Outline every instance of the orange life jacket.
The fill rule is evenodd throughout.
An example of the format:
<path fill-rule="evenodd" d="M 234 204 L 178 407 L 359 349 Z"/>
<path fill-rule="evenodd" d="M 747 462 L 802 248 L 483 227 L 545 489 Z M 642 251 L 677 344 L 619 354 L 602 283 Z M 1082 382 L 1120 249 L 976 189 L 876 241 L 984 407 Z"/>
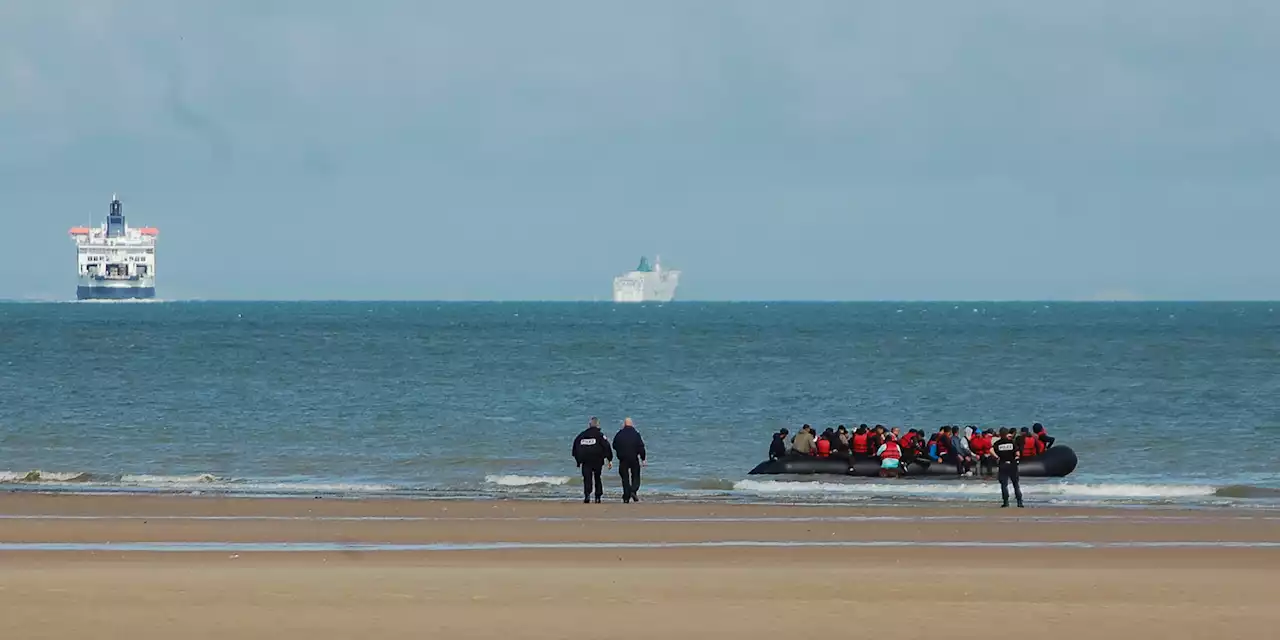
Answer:
<path fill-rule="evenodd" d="M 863 433 L 861 434 L 854 434 L 852 441 L 852 449 L 855 454 L 868 454 L 868 433 Z"/>
<path fill-rule="evenodd" d="M 899 446 L 896 442 L 890 441 L 884 444 L 885 449 L 880 459 L 901 459 L 901 450 Z"/>

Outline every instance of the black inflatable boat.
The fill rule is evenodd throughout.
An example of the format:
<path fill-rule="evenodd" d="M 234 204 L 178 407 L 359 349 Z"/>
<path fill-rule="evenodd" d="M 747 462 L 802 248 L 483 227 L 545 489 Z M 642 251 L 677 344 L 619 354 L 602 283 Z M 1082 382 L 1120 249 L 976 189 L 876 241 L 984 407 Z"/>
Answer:
<path fill-rule="evenodd" d="M 748 474 L 795 474 L 799 475 L 822 474 L 877 477 L 880 471 L 880 459 L 872 457 L 833 457 L 822 458 L 798 455 L 792 455 L 781 459 L 763 462 L 751 470 Z M 1041 455 L 1022 460 L 1019 466 L 1019 477 L 1065 477 L 1077 467 L 1078 459 L 1073 450 L 1065 446 L 1054 446 Z M 918 460 L 902 466 L 901 476 L 930 477 L 957 476 L 957 470 L 954 464 Z"/>

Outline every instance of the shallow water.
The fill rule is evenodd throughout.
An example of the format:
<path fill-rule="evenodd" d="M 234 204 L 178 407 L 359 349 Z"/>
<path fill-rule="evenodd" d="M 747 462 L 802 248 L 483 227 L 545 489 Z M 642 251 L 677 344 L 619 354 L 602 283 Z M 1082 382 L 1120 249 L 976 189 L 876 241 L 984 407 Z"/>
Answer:
<path fill-rule="evenodd" d="M 510 496 L 544 499 L 574 498 L 580 490 L 568 446 L 591 414 L 600 416 L 610 436 L 625 415 L 634 417 L 652 452 L 642 491 L 666 499 L 786 502 L 832 501 L 877 504 L 991 501 L 999 487 L 972 479 L 886 482 L 868 479 L 748 477 L 745 472 L 765 457 L 770 434 L 780 426 L 870 423 L 934 428 L 946 423 L 1025 426 L 1037 420 L 1080 455 L 1080 466 L 1067 480 L 1024 480 L 1031 501 L 1076 504 L 1275 506 L 1280 500 L 1280 478 L 1270 441 L 1280 436 L 1280 317 L 1271 303 L 678 304 L 631 306 L 584 303 L 238 303 L 170 302 L 145 304 L 0 304 L 0 486 L 17 490 L 113 491 L 363 495 L 459 498 Z"/>

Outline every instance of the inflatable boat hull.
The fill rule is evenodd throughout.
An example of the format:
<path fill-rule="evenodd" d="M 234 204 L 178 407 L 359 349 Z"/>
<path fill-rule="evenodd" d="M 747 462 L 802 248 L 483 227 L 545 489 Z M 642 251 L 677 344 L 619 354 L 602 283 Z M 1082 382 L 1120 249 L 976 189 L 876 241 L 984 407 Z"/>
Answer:
<path fill-rule="evenodd" d="M 880 459 L 867 457 L 856 457 L 852 460 L 842 457 L 819 458 L 804 456 L 790 456 L 777 460 L 762 462 L 749 472 L 749 474 L 784 474 L 803 475 L 820 474 L 877 477 L 880 471 Z M 1049 449 L 1042 455 L 1022 460 L 1019 466 L 1019 477 L 1063 477 L 1074 471 L 1078 462 L 1076 454 L 1069 447 L 1056 446 Z M 918 477 L 927 476 L 934 477 L 957 476 L 957 470 L 954 464 L 916 461 L 903 466 L 901 475 Z"/>

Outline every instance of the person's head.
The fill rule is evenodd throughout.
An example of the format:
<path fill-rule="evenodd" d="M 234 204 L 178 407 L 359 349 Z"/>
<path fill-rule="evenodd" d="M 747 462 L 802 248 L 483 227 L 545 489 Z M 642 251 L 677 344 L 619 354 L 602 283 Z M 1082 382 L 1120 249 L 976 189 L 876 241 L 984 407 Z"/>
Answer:
<path fill-rule="evenodd" d="M 875 432 L 878 434 L 884 434 L 885 432 L 885 427 L 882 425 L 877 424 L 875 427 Z"/>
<path fill-rule="evenodd" d="M 1022 433 L 1020 434 L 1028 435 L 1030 430 L 1026 427 L 1022 427 L 1020 431 Z"/>
<path fill-rule="evenodd" d="M 784 437 L 788 435 L 789 435 L 789 430 L 785 427 L 780 430 L 779 434 Z"/>
<path fill-rule="evenodd" d="M 1044 427 L 1039 423 L 1033 423 L 1032 430 L 1037 434 L 1044 433 Z"/>
<path fill-rule="evenodd" d="M 634 427 L 632 419 L 630 417 L 626 417 L 624 420 L 623 424 L 623 428 L 630 428 Z"/>
<path fill-rule="evenodd" d="M 826 436 L 830 436 L 834 435 L 834 430 L 829 427 L 824 430 L 823 435 Z"/>
<path fill-rule="evenodd" d="M 597 428 L 599 425 L 598 417 L 592 416 L 589 421 L 589 428 Z"/>
<path fill-rule="evenodd" d="M 866 434 L 867 430 L 866 425 L 860 425 L 855 429 L 855 434 L 859 435 Z"/>
<path fill-rule="evenodd" d="M 895 437 L 899 436 L 901 432 L 900 427 L 893 427 L 890 431 L 891 435 Z"/>
<path fill-rule="evenodd" d="M 1001 427 L 998 432 L 998 437 L 1003 439 L 1007 437 L 1009 433 L 1009 428 Z"/>
<path fill-rule="evenodd" d="M 989 436 L 993 435 L 994 434 L 993 429 L 989 428 L 984 431 L 984 435 Z"/>
<path fill-rule="evenodd" d="M 837 431 L 838 433 L 842 434 L 846 434 L 848 433 L 846 428 L 845 425 L 839 425 Z"/>
<path fill-rule="evenodd" d="M 940 429 L 939 433 L 945 436 L 949 436 L 951 431 L 951 427 L 949 426 L 944 426 Z"/>
<path fill-rule="evenodd" d="M 806 424 L 802 425 L 801 431 L 805 432 L 809 432 L 813 431 L 809 424 Z"/>
<path fill-rule="evenodd" d="M 897 437 L 894 433 L 890 432 L 886 437 L 886 441 L 889 442 L 896 441 Z"/>
<path fill-rule="evenodd" d="M 869 428 L 867 424 L 865 423 L 861 423 L 859 426 L 860 429 L 866 430 Z"/>

